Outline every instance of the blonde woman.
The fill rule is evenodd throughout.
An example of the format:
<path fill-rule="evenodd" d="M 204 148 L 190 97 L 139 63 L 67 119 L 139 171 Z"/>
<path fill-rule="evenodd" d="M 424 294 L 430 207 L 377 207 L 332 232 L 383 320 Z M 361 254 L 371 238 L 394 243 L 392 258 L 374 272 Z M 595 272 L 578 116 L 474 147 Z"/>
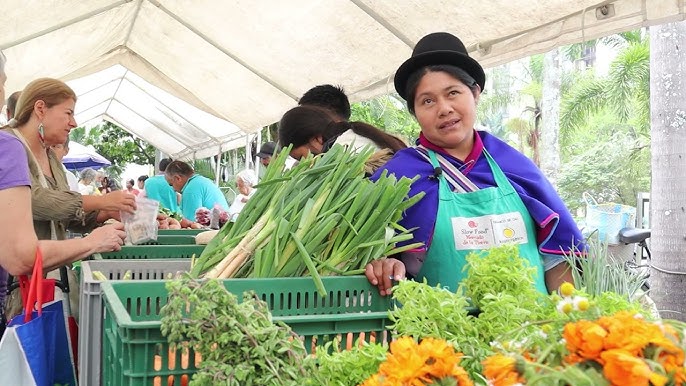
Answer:
<path fill-rule="evenodd" d="M 72 89 L 59 79 L 42 78 L 29 83 L 20 95 L 14 117 L 4 129 L 7 133 L 16 137 L 25 147 L 31 180 L 31 202 L 34 227 L 38 240 L 65 240 L 66 230 L 70 229 L 77 233 L 86 233 L 91 231 L 99 224 L 111 218 L 118 219 L 120 211 L 135 212 L 135 197 L 125 192 L 116 192 L 102 196 L 83 196 L 79 193 L 70 191 L 64 171 L 51 146 L 65 143 L 71 130 L 77 126 L 74 117 L 76 96 Z M 73 299 L 71 303 L 72 307 L 78 307 L 78 302 Z M 79 294 L 75 287 L 72 293 Z M 77 284 L 73 279 L 71 285 Z"/>

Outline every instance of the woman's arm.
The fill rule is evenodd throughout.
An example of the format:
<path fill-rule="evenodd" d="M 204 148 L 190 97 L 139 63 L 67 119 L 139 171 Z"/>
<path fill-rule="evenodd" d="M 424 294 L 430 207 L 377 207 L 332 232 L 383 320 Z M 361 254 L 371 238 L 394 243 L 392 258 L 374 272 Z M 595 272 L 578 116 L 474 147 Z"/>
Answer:
<path fill-rule="evenodd" d="M 120 249 L 125 235 L 122 225 L 99 228 L 86 238 L 61 241 L 38 241 L 33 226 L 31 206 L 31 195 L 29 186 L 19 186 L 0 190 L 0 211 L 6 221 L 0 221 L 0 250 L 4 251 L 0 256 L 0 264 L 12 275 L 28 274 L 32 272 L 36 249 L 40 246 L 43 252 L 44 264 L 44 269 L 49 270 L 73 262 L 96 252 L 112 251 Z"/>
<path fill-rule="evenodd" d="M 567 262 L 563 262 L 550 269 L 545 272 L 545 280 L 547 289 L 549 293 L 558 290 L 561 284 L 565 282 L 574 283 L 572 272 Z"/>

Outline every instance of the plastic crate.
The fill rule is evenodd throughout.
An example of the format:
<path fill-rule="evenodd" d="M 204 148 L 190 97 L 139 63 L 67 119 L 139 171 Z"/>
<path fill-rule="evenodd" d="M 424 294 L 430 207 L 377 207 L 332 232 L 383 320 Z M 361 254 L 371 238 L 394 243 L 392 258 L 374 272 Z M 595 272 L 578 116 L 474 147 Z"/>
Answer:
<path fill-rule="evenodd" d="M 169 301 L 164 282 L 140 282 L 136 283 L 114 282 L 102 284 L 105 307 L 103 333 L 102 380 L 106 386 L 179 385 L 196 371 L 196 356 L 191 348 L 183 356 L 180 351 L 171 350 L 166 338 L 161 334 L 160 309 Z M 226 288 L 241 298 L 243 291 L 254 290 L 261 299 L 267 302 L 275 321 L 283 321 L 304 339 L 305 346 L 309 352 L 313 345 L 319 346 L 341 335 L 353 340 L 363 336 L 369 341 L 373 335 L 377 340 L 385 339 L 388 322 L 388 311 L 393 304 L 391 298 L 380 296 L 376 287 L 371 286 L 364 276 L 322 278 L 328 294 L 324 299 L 319 295 L 311 278 L 233 279 L 224 281 Z"/>
<path fill-rule="evenodd" d="M 157 240 L 149 241 L 141 245 L 195 245 L 195 235 L 158 235 Z"/>
<path fill-rule="evenodd" d="M 189 271 L 191 260 L 184 259 L 182 260 L 107 260 L 85 261 L 81 263 L 80 295 L 80 322 L 78 346 L 79 360 L 79 384 L 84 385 L 101 385 L 101 353 L 103 309 L 101 290 L 101 282 L 93 277 L 93 271 L 99 271 L 110 280 L 121 280 L 127 271 L 131 271 L 131 281 L 166 279 L 168 273 L 174 274 L 179 271 Z"/>
<path fill-rule="evenodd" d="M 205 229 L 162 229 L 158 230 L 158 235 L 190 235 L 194 236 L 205 231 L 210 230 L 209 228 Z"/>
<path fill-rule="evenodd" d="M 91 255 L 94 260 L 128 259 L 171 259 L 190 258 L 194 255 L 199 258 L 206 245 L 194 245 L 141 245 L 123 246 L 120 251 L 104 253 L 98 253 Z"/>

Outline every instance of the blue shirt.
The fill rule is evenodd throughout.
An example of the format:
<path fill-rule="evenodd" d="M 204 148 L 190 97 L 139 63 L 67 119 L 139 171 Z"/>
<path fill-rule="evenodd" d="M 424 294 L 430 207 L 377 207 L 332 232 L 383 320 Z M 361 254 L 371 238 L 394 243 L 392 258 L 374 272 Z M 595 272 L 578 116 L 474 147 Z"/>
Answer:
<path fill-rule="evenodd" d="M 148 178 L 145 182 L 144 189 L 146 193 L 146 197 L 158 201 L 161 207 L 168 209 L 174 212 L 177 212 L 179 208 L 177 202 L 177 194 L 168 183 L 162 174 Z"/>
<path fill-rule="evenodd" d="M 218 186 L 215 185 L 213 181 L 201 175 L 195 174 L 188 180 L 182 189 L 181 210 L 183 217 L 190 220 L 195 221 L 195 213 L 198 208 L 203 207 L 211 210 L 215 205 L 219 205 L 223 210 L 228 211 L 229 207 L 225 197 L 222 193 Z"/>

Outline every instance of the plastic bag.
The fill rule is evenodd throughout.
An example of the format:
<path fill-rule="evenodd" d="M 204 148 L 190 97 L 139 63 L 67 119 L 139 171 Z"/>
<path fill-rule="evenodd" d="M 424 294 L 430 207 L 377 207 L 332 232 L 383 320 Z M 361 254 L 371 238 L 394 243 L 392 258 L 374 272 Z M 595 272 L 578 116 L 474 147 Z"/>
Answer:
<path fill-rule="evenodd" d="M 151 241 L 157 240 L 158 230 L 158 225 L 157 216 L 159 208 L 159 202 L 151 199 L 137 197 L 136 202 L 137 208 L 134 214 L 130 214 L 125 212 L 121 212 L 121 219 L 124 225 L 127 236 L 126 235 L 125 245 L 139 244 Z"/>

